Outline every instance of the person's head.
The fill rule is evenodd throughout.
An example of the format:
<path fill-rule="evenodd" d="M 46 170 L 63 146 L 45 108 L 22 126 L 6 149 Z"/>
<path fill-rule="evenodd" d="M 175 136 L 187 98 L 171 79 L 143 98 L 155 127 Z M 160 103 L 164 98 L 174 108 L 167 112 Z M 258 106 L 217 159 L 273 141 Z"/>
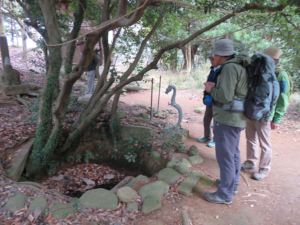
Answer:
<path fill-rule="evenodd" d="M 221 65 L 229 58 L 233 55 L 235 54 L 233 42 L 229 39 L 222 39 L 215 42 L 214 50 L 213 48 L 212 53 L 212 57 L 215 65 L 214 67 Z"/>
<path fill-rule="evenodd" d="M 282 51 L 278 48 L 274 46 L 271 46 L 267 48 L 263 51 L 263 54 L 265 54 L 273 58 L 276 66 L 277 63 L 278 64 L 280 58 L 281 52 Z"/>
<path fill-rule="evenodd" d="M 214 60 L 212 54 L 210 54 L 208 58 L 209 58 L 210 61 L 212 66 L 215 67 L 214 62 Z"/>

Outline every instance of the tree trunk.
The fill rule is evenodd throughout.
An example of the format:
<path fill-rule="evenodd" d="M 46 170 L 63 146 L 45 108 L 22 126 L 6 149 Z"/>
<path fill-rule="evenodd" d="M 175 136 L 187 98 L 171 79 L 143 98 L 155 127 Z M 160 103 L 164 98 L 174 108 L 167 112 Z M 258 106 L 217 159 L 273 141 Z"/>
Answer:
<path fill-rule="evenodd" d="M 186 60 L 187 67 L 186 70 L 187 74 L 190 74 L 192 69 L 192 65 L 191 52 L 191 43 L 189 42 L 186 47 L 186 57 L 187 55 Z"/>
<path fill-rule="evenodd" d="M 27 56 L 27 45 L 26 40 L 27 38 L 25 30 L 25 26 L 23 26 L 22 28 L 21 26 L 22 41 L 23 53 L 23 57 L 26 58 Z"/>
<path fill-rule="evenodd" d="M 75 19 L 73 28 L 69 36 L 69 40 L 71 40 L 78 37 L 82 23 L 84 18 L 84 14 L 87 7 L 87 0 L 79 0 L 78 3 L 78 7 L 75 13 L 74 12 L 74 17 Z M 67 55 L 65 63 L 65 73 L 67 74 L 71 73 L 73 65 L 73 59 L 76 48 L 76 42 L 73 42 L 67 45 L 67 51 L 66 55 Z"/>
<path fill-rule="evenodd" d="M 178 64 L 177 60 L 178 62 L 177 57 L 177 49 L 176 49 L 170 54 L 172 54 L 172 58 L 170 64 L 170 70 L 175 73 L 177 72 L 177 64 Z M 147 66 L 148 64 L 148 58 L 147 60 Z"/>
<path fill-rule="evenodd" d="M 13 22 L 15 34 L 16 40 L 16 44 L 19 48 L 18 32 L 15 21 Z"/>
<path fill-rule="evenodd" d="M 21 83 L 20 78 L 20 73 L 16 70 L 13 69 L 10 63 L 9 51 L 8 46 L 7 40 L 5 32 L 5 29 L 3 21 L 2 12 L 0 8 L 0 41 L 1 53 L 3 69 L 3 73 L 4 74 L 0 75 L 0 85 L 17 85 Z"/>
<path fill-rule="evenodd" d="M 40 105 L 39 115 L 41 120 L 36 132 L 36 138 L 30 158 L 31 162 L 28 168 L 28 174 L 35 174 L 46 168 L 53 155 L 54 150 L 56 149 L 61 132 L 62 124 L 57 122 L 52 129 L 52 105 L 55 98 L 55 90 L 57 90 L 59 86 L 59 76 L 62 63 L 61 52 L 61 45 L 56 47 L 49 47 L 49 66 L 46 79 L 43 87 L 40 101 Z M 61 36 L 56 15 L 55 1 L 51 0 L 45 1 L 39 0 L 39 5 L 43 13 L 45 20 L 45 25 L 49 39 L 44 39 L 47 44 L 57 44 L 61 42 Z"/>

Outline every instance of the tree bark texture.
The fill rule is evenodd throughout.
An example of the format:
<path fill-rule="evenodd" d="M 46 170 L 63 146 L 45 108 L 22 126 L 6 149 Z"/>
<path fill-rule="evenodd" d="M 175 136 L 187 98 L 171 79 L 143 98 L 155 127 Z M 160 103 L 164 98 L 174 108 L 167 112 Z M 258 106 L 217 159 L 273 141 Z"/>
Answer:
<path fill-rule="evenodd" d="M 87 6 L 87 0 L 78 0 L 78 7 L 75 13 L 74 14 L 74 19 L 75 17 L 73 28 L 69 36 L 69 40 L 71 40 L 78 37 L 82 23 L 84 18 L 84 14 L 86 10 Z M 65 63 L 65 70 L 66 74 L 67 74 L 71 73 L 73 65 L 73 59 L 76 48 L 76 42 L 73 42 L 67 45 L 67 57 Z"/>
<path fill-rule="evenodd" d="M 32 162 L 29 168 L 29 174 L 33 174 L 38 173 L 42 169 L 46 167 L 53 155 L 53 153 L 57 146 L 58 140 L 60 136 L 61 132 L 62 124 L 56 122 L 54 127 L 52 127 L 52 105 L 55 99 L 55 90 L 57 90 L 59 86 L 59 78 L 60 70 L 62 62 L 61 53 L 61 46 L 56 47 L 49 47 L 49 67 L 47 72 L 47 76 L 43 87 L 40 100 L 40 108 L 39 115 L 41 120 L 36 132 L 36 138 L 32 152 L 30 156 L 31 162 Z M 56 44 L 61 42 L 61 36 L 58 24 L 56 17 L 55 0 L 42 1 L 44 0 L 39 0 L 39 4 L 44 16 L 46 30 L 48 34 L 48 44 Z"/>
<path fill-rule="evenodd" d="M 17 85 L 21 83 L 20 78 L 20 73 L 16 70 L 13 69 L 11 65 L 10 60 L 8 45 L 4 26 L 2 12 L 0 8 L 0 44 L 2 61 L 3 69 L 3 73 L 4 74 L 0 75 L 0 85 Z"/>

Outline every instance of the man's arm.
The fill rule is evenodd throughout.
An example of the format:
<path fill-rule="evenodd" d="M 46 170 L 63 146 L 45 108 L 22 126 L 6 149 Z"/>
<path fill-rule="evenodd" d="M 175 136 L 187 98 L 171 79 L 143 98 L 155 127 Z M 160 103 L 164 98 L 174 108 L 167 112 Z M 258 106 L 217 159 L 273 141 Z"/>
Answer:
<path fill-rule="evenodd" d="M 231 102 L 235 94 L 235 89 L 237 82 L 237 74 L 234 67 L 229 64 L 226 64 L 222 69 L 221 73 L 218 77 L 218 81 L 216 86 L 211 88 L 210 93 L 212 97 L 214 100 L 224 104 Z"/>
<path fill-rule="evenodd" d="M 285 113 L 288 106 L 289 97 L 290 89 L 290 80 L 288 74 L 284 71 L 283 71 L 279 73 L 278 78 L 277 77 L 280 87 L 280 94 L 278 100 L 274 106 L 274 110 L 272 114 L 273 114 L 271 118 L 273 123 L 280 124 L 282 118 Z M 275 130 L 277 128 L 276 126 Z"/>

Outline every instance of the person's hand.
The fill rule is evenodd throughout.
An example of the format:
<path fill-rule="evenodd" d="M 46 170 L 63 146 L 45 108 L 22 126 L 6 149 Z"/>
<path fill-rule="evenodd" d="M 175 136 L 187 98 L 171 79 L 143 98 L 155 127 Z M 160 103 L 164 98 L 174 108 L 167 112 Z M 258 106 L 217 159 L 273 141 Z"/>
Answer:
<path fill-rule="evenodd" d="M 275 130 L 280 127 L 280 124 L 279 124 L 272 122 L 271 123 L 271 129 L 274 130 Z"/>
<path fill-rule="evenodd" d="M 210 93 L 211 88 L 215 86 L 215 83 L 211 82 L 206 82 L 204 83 L 205 87 L 205 91 L 209 93 Z"/>

